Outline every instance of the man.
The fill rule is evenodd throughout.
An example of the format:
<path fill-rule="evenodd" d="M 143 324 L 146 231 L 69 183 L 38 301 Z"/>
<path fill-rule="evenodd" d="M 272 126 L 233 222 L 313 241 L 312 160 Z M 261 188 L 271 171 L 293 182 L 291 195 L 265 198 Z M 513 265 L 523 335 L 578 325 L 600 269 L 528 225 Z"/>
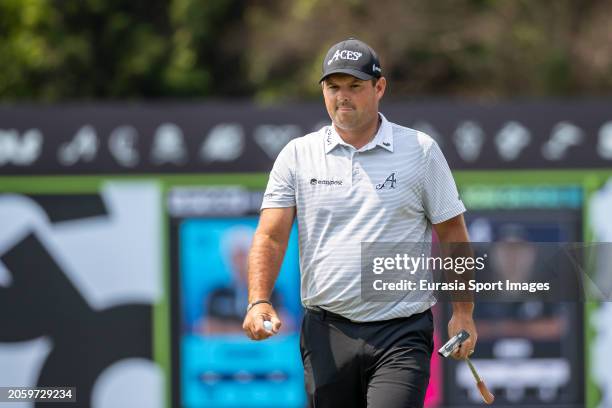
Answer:
<path fill-rule="evenodd" d="M 251 339 L 263 340 L 279 332 L 281 323 L 269 298 L 281 264 L 294 218 L 297 214 L 300 250 L 302 302 L 306 309 L 302 329 L 301 348 L 309 407 L 422 407 L 429 378 L 429 364 L 433 346 L 432 302 L 364 302 L 361 297 L 360 243 L 365 242 L 432 242 L 432 225 L 441 242 L 467 242 L 468 238 L 462 214 L 466 210 L 460 200 L 448 166 L 437 144 L 428 135 L 388 122 L 377 108 L 387 86 L 376 53 L 365 43 L 352 38 L 335 45 L 329 50 L 323 63 L 322 89 L 326 107 L 333 124 L 319 131 L 291 141 L 280 153 L 274 165 L 264 197 L 260 219 L 249 257 L 249 306 L 242 328 Z M 475 348 L 476 332 L 472 317 L 473 303 L 455 301 L 448 329 L 450 337 L 465 328 L 472 336 L 453 356 L 459 359 L 465 358 Z M 265 331 L 265 320 L 272 322 L 272 331 Z"/>
<path fill-rule="evenodd" d="M 248 275 L 247 271 L 248 263 L 248 254 L 254 233 L 254 227 L 239 225 L 229 229 L 224 233 L 221 245 L 224 261 L 227 266 L 226 273 L 230 274 L 231 281 L 224 285 L 213 289 L 204 300 L 203 309 L 207 312 L 197 325 L 197 330 L 206 335 L 213 334 L 226 334 L 241 333 L 244 311 L 248 304 L 247 295 Z M 287 326 L 287 316 L 276 292 L 272 292 L 270 299 L 282 316 L 284 315 L 285 326 Z"/>

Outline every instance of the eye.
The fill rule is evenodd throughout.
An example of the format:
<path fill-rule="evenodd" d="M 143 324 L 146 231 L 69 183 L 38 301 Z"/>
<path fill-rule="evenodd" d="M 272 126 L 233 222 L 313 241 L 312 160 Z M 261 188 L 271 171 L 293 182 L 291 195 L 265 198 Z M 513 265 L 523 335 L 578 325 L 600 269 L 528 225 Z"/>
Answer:
<path fill-rule="evenodd" d="M 360 84 L 356 83 L 354 84 L 352 84 L 351 87 L 354 88 L 359 88 L 360 86 Z"/>

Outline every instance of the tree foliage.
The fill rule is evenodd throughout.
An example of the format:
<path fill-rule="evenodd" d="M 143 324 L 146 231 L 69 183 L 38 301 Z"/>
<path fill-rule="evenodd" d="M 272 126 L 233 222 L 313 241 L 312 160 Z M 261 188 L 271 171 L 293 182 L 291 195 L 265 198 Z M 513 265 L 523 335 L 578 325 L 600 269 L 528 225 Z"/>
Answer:
<path fill-rule="evenodd" d="M 0 5 L 0 80 L 0 94 L 4 100 L 27 99 L 50 101 L 87 98 L 106 99 L 156 97 L 192 97 L 237 92 L 229 76 L 237 72 L 239 53 L 233 51 L 231 30 L 234 22 L 239 21 L 243 8 L 239 1 L 214 0 L 151 0 L 145 1 L 103 0 L 1 0 Z"/>
<path fill-rule="evenodd" d="M 276 102 L 283 100 L 319 97 L 317 82 L 324 53 L 335 42 L 353 36 L 368 42 L 379 52 L 391 95 L 397 97 L 441 95 L 474 98 L 502 98 L 522 96 L 596 95 L 610 94 L 612 84 L 612 3 L 602 0 L 558 0 L 552 1 L 510 0 L 456 0 L 434 1 L 410 0 L 288 0 L 150 0 L 146 2 L 119 0 L 1 0 L 0 6 L 0 98 L 5 101 L 26 100 L 53 101 L 80 99 L 191 98 L 241 96 Z"/>
<path fill-rule="evenodd" d="M 549 96 L 611 93 L 612 83 L 612 3 L 601 0 L 566 0 L 544 1 L 518 0 L 447 0 L 443 1 L 397 0 L 362 1 L 358 0 L 298 0 L 291 2 L 280 2 L 272 9 L 265 0 L 247 9 L 250 32 L 249 74 L 261 97 L 268 99 L 319 93 L 309 85 L 317 81 L 323 56 L 330 45 L 352 35 L 371 44 L 380 54 L 384 75 L 388 78 L 392 95 L 399 97 L 430 95 L 457 96 L 475 98 L 498 98 L 524 96 Z"/>

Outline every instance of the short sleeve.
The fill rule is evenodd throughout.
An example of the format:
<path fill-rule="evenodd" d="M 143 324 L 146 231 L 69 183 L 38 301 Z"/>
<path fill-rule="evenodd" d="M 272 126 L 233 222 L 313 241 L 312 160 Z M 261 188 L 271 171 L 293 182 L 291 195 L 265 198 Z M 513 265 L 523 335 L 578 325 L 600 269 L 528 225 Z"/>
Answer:
<path fill-rule="evenodd" d="M 441 150 L 436 142 L 432 140 L 432 144 L 425 159 L 425 163 L 422 191 L 422 198 L 425 214 L 433 224 L 438 224 L 456 216 L 466 211 L 465 207 L 459 196 L 456 185 L 449 167 Z"/>
<path fill-rule="evenodd" d="M 277 157 L 269 177 L 268 183 L 265 191 L 262 204 L 260 209 L 271 208 L 278 208 L 293 207 L 296 205 L 295 194 L 295 173 L 293 167 L 295 162 L 294 157 L 295 146 L 293 142 L 289 142 L 281 151 Z"/>

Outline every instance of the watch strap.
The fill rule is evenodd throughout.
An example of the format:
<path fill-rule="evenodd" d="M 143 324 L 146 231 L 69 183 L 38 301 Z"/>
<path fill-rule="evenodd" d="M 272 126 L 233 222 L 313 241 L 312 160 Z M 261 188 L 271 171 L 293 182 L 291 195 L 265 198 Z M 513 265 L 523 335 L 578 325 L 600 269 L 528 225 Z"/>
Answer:
<path fill-rule="evenodd" d="M 259 304 L 266 303 L 272 306 L 272 304 L 269 300 L 263 299 L 259 300 L 257 300 L 248 304 L 247 309 L 247 314 L 255 305 Z"/>

